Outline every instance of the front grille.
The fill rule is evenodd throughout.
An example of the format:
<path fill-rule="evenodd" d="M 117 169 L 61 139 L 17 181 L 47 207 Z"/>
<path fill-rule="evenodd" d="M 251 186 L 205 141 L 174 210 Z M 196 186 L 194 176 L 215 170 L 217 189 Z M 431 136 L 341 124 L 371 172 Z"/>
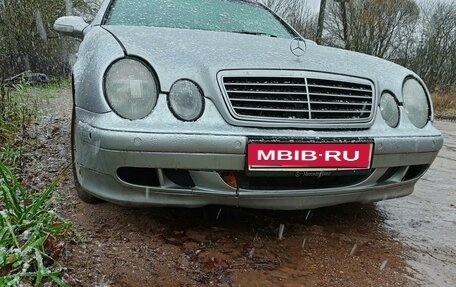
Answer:
<path fill-rule="evenodd" d="M 367 122 L 372 118 L 374 103 L 374 88 L 370 81 L 355 78 L 343 77 L 339 80 L 332 75 L 325 78 L 325 74 L 318 74 L 318 77 L 287 77 L 223 76 L 221 80 L 229 108 L 234 118 L 245 120 L 274 120 L 315 122 L 328 121 L 337 122 L 341 121 L 360 122 Z"/>

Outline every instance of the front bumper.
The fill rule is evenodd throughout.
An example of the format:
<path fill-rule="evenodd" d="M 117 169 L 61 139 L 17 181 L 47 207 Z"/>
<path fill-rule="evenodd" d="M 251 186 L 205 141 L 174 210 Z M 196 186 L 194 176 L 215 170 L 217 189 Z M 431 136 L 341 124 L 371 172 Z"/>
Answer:
<path fill-rule="evenodd" d="M 76 128 L 78 153 L 76 158 L 78 179 L 82 187 L 88 192 L 102 199 L 124 205 L 147 206 L 172 206 L 195 207 L 216 204 L 256 208 L 279 209 L 306 209 L 352 202 L 369 202 L 405 196 L 413 192 L 414 184 L 434 160 L 443 144 L 443 137 L 432 127 L 426 132 L 416 135 L 406 134 L 402 136 L 395 134 L 387 136 L 372 129 L 368 131 L 327 131 L 322 132 L 289 130 L 268 130 L 237 128 L 238 134 L 232 129 L 214 129 L 205 133 L 196 129 L 192 133 L 175 129 L 172 133 L 159 130 L 153 132 L 116 130 L 100 127 L 100 122 L 108 122 L 112 114 L 100 115 L 98 121 L 87 112 L 79 110 L 78 120 Z M 218 173 L 222 171 L 236 171 L 241 172 L 245 170 L 246 148 L 249 137 L 262 135 L 266 137 L 317 140 L 348 138 L 367 138 L 374 141 L 372 171 L 363 181 L 336 187 L 324 188 L 271 190 L 235 188 L 226 183 Z M 118 169 L 123 167 L 146 168 L 157 171 L 159 184 L 155 186 L 145 186 L 127 182 L 118 177 Z M 193 187 L 180 186 L 167 178 L 163 173 L 167 170 L 188 170 L 194 183 Z M 413 167 L 420 167 L 422 171 L 412 176 L 407 176 Z"/>

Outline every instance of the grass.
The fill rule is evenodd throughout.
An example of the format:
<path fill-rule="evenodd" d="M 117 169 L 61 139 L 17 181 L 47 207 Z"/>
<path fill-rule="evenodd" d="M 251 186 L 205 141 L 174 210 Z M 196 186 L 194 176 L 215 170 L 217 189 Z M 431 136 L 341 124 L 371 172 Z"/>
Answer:
<path fill-rule="evenodd" d="M 0 266 L 0 286 L 18 286 L 25 285 L 40 286 L 44 283 L 52 281 L 59 286 L 67 286 L 60 278 L 61 266 L 51 257 L 56 257 L 60 253 L 58 239 L 69 231 L 70 225 L 59 217 L 52 209 L 52 197 L 59 177 L 46 189 L 42 191 L 33 191 L 25 190 L 18 182 L 15 176 L 4 165 L 0 164 Z"/>
<path fill-rule="evenodd" d="M 438 118 L 445 119 L 456 120 L 456 92 L 435 92 L 433 95 L 432 99 L 434 107 L 436 117 Z"/>
<path fill-rule="evenodd" d="M 29 128 L 42 117 L 40 110 L 41 105 L 47 100 L 58 95 L 63 88 L 67 88 L 68 82 L 40 86 L 18 85 L 14 87 L 0 86 L 0 286 L 40 286 L 48 282 L 53 282 L 59 286 L 67 286 L 60 278 L 61 267 L 55 260 L 59 255 L 63 246 L 58 239 L 69 231 L 70 224 L 60 218 L 54 211 L 52 207 L 52 198 L 58 178 L 46 189 L 41 191 L 27 190 L 21 186 L 11 170 L 15 171 L 22 165 L 23 151 L 30 148 L 34 143 L 28 135 Z"/>
<path fill-rule="evenodd" d="M 66 82 L 61 83 L 53 83 L 41 86 L 18 85 L 13 87 L 0 86 L 0 162 L 14 168 L 18 167 L 20 163 L 25 145 L 30 144 L 30 141 L 27 141 L 27 132 L 30 126 L 40 118 L 41 116 L 39 107 L 43 101 L 56 96 L 61 92 L 62 88 L 70 85 Z"/>

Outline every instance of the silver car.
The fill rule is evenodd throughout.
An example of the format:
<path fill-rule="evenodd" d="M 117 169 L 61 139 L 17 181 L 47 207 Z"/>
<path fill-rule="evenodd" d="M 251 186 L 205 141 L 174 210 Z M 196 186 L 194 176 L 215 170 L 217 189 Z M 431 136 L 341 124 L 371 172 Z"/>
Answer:
<path fill-rule="evenodd" d="M 83 39 L 73 71 L 73 88 L 74 104 L 72 126 L 72 142 L 76 188 L 82 200 L 92 203 L 103 200 L 125 205 L 198 207 L 211 204 L 270 209 L 306 209 L 352 202 L 370 202 L 410 195 L 417 181 L 431 165 L 443 143 L 441 133 L 433 127 L 433 111 L 429 92 L 421 79 L 412 71 L 387 61 L 363 54 L 322 46 L 303 38 L 291 27 L 267 8 L 252 1 L 232 0 L 108 0 L 103 3 L 97 16 L 89 26 L 79 17 L 62 17 L 55 22 L 55 29 L 61 33 Z"/>

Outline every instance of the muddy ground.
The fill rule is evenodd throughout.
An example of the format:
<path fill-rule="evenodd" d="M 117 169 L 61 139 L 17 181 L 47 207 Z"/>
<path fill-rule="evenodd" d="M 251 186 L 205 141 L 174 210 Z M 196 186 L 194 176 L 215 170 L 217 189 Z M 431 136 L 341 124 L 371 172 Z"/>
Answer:
<path fill-rule="evenodd" d="M 406 198 L 367 205 L 353 204 L 307 211 L 282 212 L 220 207 L 193 209 L 150 208 L 138 209 L 122 207 L 110 204 L 88 205 L 77 199 L 70 171 L 66 173 L 58 188 L 55 205 L 60 214 L 73 223 L 75 232 L 66 242 L 60 261 L 64 267 L 64 277 L 71 286 L 456 286 L 456 141 L 456 123 L 436 122 L 437 126 L 444 132 L 446 140 L 444 148 L 432 168 L 419 183 L 414 194 Z M 65 90 L 60 97 L 53 99 L 46 104 L 44 121 L 36 126 L 30 134 L 38 143 L 37 148 L 26 153 L 27 163 L 24 182 L 36 188 L 45 187 L 70 161 L 70 123 L 71 101 L 70 92 Z M 277 239 L 281 223 L 285 226 L 282 240 Z"/>

